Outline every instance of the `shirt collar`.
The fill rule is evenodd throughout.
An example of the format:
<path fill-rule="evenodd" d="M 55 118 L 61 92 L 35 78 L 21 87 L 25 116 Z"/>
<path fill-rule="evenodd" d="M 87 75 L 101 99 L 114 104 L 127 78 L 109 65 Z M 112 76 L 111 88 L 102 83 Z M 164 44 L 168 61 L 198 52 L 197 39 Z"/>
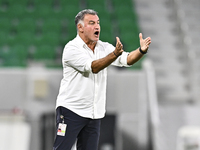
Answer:
<path fill-rule="evenodd" d="M 77 33 L 76 40 L 77 44 L 83 47 L 88 45 L 81 39 L 81 38 Z M 96 47 L 98 47 L 99 43 L 99 41 L 97 41 Z"/>
<path fill-rule="evenodd" d="M 80 38 L 80 37 L 77 33 L 76 40 L 76 44 L 81 45 L 79 46 L 83 46 L 86 45 L 84 41 Z"/>

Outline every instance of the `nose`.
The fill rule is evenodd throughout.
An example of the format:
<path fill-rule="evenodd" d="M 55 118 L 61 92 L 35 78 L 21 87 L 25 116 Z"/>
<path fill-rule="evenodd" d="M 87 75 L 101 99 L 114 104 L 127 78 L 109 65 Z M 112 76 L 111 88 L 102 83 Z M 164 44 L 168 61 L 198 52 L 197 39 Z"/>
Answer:
<path fill-rule="evenodd" d="M 98 22 L 95 27 L 95 28 L 99 30 L 100 28 L 100 24 Z"/>

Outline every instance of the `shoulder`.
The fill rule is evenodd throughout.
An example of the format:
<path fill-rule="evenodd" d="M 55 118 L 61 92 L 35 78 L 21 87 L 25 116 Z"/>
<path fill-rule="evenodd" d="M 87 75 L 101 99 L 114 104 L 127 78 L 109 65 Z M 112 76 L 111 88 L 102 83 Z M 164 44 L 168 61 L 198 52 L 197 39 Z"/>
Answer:
<path fill-rule="evenodd" d="M 73 49 L 78 49 L 79 47 L 79 45 L 78 45 L 75 37 L 74 39 L 68 42 L 64 47 L 64 51 L 69 51 Z"/>

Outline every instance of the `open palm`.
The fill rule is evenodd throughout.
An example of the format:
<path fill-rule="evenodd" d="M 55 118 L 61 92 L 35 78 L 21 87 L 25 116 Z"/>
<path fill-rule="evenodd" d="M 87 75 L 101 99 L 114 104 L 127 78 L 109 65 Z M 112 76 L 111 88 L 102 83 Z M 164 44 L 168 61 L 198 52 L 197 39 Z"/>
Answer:
<path fill-rule="evenodd" d="M 143 40 L 142 33 L 139 34 L 140 42 L 140 46 L 142 51 L 146 52 L 148 49 L 151 42 L 151 38 L 149 37 L 148 36 L 145 40 L 144 38 Z"/>

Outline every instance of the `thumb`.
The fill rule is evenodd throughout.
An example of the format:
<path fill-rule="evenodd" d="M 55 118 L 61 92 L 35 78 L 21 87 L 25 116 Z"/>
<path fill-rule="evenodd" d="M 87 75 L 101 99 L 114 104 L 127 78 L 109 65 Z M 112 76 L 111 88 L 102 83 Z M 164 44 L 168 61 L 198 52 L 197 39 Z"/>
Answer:
<path fill-rule="evenodd" d="M 139 35 L 140 40 L 142 40 L 143 39 L 142 34 L 141 32 Z"/>
<path fill-rule="evenodd" d="M 119 42 L 120 41 L 118 36 L 117 38 L 116 36 L 116 42 Z"/>

